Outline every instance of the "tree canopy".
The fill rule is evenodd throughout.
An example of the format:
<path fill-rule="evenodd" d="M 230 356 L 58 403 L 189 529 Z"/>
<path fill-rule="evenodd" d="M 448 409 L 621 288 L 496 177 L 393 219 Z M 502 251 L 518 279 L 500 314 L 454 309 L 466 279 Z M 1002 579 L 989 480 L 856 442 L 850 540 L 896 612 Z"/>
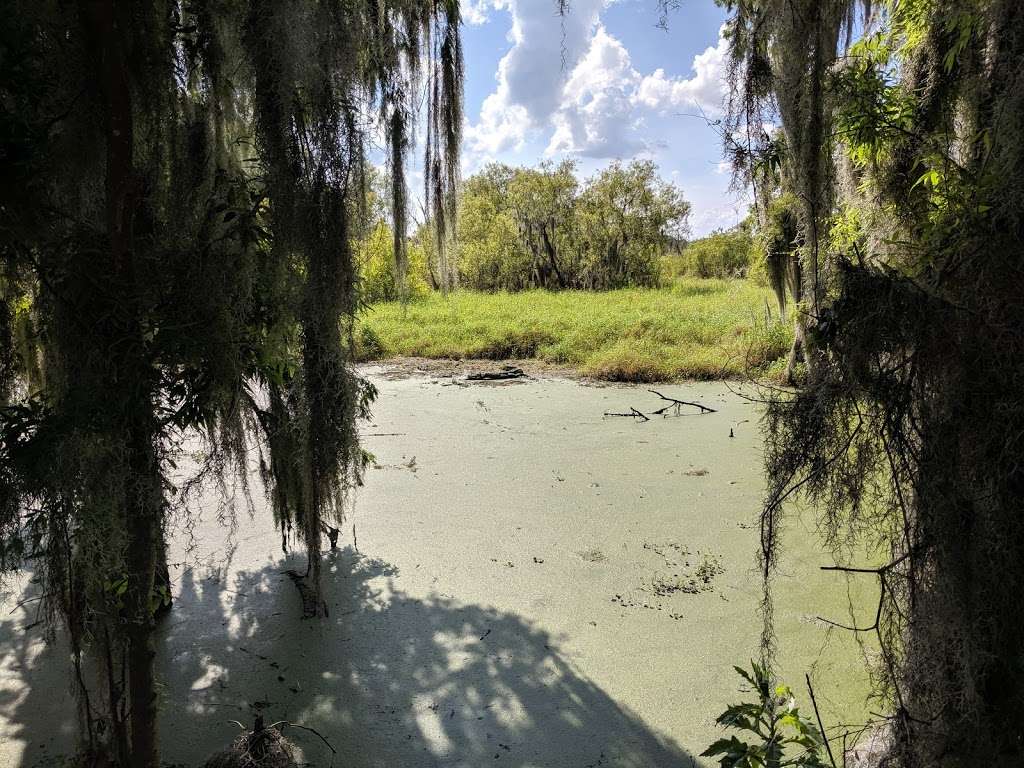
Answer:
<path fill-rule="evenodd" d="M 690 207 L 676 187 L 660 179 L 652 161 L 634 161 L 625 165 L 615 162 L 581 184 L 571 160 L 555 165 L 545 163 L 536 168 L 515 168 L 493 163 L 465 181 L 459 203 L 460 213 L 455 252 L 461 284 L 481 290 L 517 290 L 533 287 L 553 289 L 606 289 L 630 286 L 650 286 L 659 283 L 659 259 L 663 252 L 684 235 Z"/>

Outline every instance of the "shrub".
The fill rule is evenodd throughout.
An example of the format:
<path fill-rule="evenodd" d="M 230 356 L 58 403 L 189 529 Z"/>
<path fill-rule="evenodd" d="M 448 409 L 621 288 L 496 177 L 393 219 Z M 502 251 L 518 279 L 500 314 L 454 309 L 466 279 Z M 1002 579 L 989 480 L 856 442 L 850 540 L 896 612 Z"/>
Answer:
<path fill-rule="evenodd" d="M 357 259 L 360 275 L 360 296 L 363 302 L 368 304 L 398 300 L 400 296 L 396 278 L 392 230 L 383 222 L 377 224 L 366 238 L 357 244 Z M 426 295 L 429 290 L 425 277 L 426 271 L 425 258 L 423 250 L 411 244 L 408 250 L 409 265 L 408 276 L 409 299 Z"/>
<path fill-rule="evenodd" d="M 499 360 L 512 359 L 527 359 L 536 357 L 541 347 L 553 344 L 556 340 L 553 335 L 542 330 L 534 328 L 517 329 L 513 328 L 502 332 L 495 338 L 487 339 L 477 348 L 472 351 L 471 357 L 478 358 Z"/>
<path fill-rule="evenodd" d="M 459 223 L 460 239 L 457 250 L 460 284 L 483 291 L 519 290 L 529 287 L 532 274 L 532 260 L 529 254 L 521 245 L 515 224 L 509 215 L 496 211 L 485 199 L 470 199 L 465 202 Z M 468 236 L 466 232 L 472 232 L 473 236 Z"/>
<path fill-rule="evenodd" d="M 745 276 L 750 267 L 752 251 L 752 239 L 749 232 L 742 226 L 729 230 L 715 232 L 703 238 L 690 242 L 684 249 L 678 260 L 678 271 L 684 274 L 704 278 L 728 278 Z"/>
<path fill-rule="evenodd" d="M 763 371 L 777 361 L 785 358 L 792 344 L 792 324 L 779 321 L 766 320 L 757 322 L 743 334 L 741 351 L 746 368 L 752 372 Z"/>
<path fill-rule="evenodd" d="M 375 330 L 364 322 L 360 322 L 357 326 L 355 337 L 355 355 L 357 360 L 364 361 L 382 359 L 386 354 L 386 348 Z"/>

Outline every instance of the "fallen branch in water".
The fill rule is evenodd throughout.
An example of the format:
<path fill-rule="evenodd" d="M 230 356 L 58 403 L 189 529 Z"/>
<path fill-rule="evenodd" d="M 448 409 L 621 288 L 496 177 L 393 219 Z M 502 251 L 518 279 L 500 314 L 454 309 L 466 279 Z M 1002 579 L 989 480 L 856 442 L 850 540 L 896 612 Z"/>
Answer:
<path fill-rule="evenodd" d="M 631 408 L 629 413 L 604 412 L 604 416 L 625 417 L 639 418 L 645 422 L 650 420 L 649 417 L 634 408 Z"/>
<path fill-rule="evenodd" d="M 675 398 L 668 397 L 650 388 L 649 392 L 656 395 L 660 398 L 669 402 L 669 404 L 660 409 L 653 412 L 653 415 L 662 415 L 671 408 L 675 408 L 678 416 L 683 405 L 699 408 L 701 413 L 713 413 L 718 411 L 714 409 L 698 403 L 679 400 Z"/>

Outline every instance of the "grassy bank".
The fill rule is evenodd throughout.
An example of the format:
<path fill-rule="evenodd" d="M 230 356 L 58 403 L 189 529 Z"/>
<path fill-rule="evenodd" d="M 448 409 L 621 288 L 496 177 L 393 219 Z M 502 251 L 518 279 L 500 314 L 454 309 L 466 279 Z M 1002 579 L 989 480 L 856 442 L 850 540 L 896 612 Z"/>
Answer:
<path fill-rule="evenodd" d="M 404 356 L 463 359 L 536 359 L 573 368 L 585 375 L 611 381 L 656 381 L 680 378 L 715 379 L 769 373 L 788 349 L 790 338 L 788 325 L 780 323 L 768 290 L 745 280 L 680 279 L 659 289 L 625 289 L 606 292 L 562 292 L 530 291 L 512 294 L 459 291 L 446 298 L 436 293 L 408 304 L 386 303 L 376 305 L 363 314 L 357 332 L 358 355 L 364 360 Z"/>

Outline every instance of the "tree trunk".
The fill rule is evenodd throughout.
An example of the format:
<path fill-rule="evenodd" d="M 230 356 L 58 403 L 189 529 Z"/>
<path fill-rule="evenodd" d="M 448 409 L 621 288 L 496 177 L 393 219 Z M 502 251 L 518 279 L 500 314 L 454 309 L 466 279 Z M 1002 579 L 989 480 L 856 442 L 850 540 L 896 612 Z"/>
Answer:
<path fill-rule="evenodd" d="M 808 337 L 808 317 L 797 305 L 793 315 L 794 338 L 787 360 L 784 376 L 784 380 L 788 385 L 793 386 L 797 385 L 796 368 L 798 363 L 803 362 L 806 366 L 808 378 L 813 379 L 815 375 L 815 364 L 814 351 Z"/>
<path fill-rule="evenodd" d="M 566 284 L 557 262 L 556 250 L 545 226 L 542 230 L 543 242 L 548 258 L 549 263 L 552 270 L 556 277 L 559 288 L 564 289 Z"/>
<path fill-rule="evenodd" d="M 126 594 L 128 613 L 128 684 L 131 736 L 131 765 L 135 768 L 157 768 L 159 761 L 157 737 L 157 703 L 154 666 L 153 630 L 154 620 L 152 601 L 158 553 L 162 548 L 161 501 L 159 461 L 154 449 L 153 435 L 142 422 L 130 438 L 134 444 L 131 448 L 130 477 L 129 516 L 129 588 Z"/>
<path fill-rule="evenodd" d="M 917 539 L 925 553 L 915 569 L 929 574 L 911 598 L 903 684 L 909 719 L 902 749 L 908 766 L 940 766 L 944 768 L 1024 764 L 1024 652 L 1019 635 L 1024 622 L 1024 510 L 1024 474 L 1018 466 L 1008 471 L 1001 440 L 986 440 L 986 433 L 1007 434 L 993 425 L 1020 411 L 1019 389 L 1012 376 L 991 376 L 991 369 L 978 366 L 977 372 L 961 371 L 962 381 L 948 384 L 940 405 L 924 428 L 916 521 Z M 961 411 L 955 421 L 947 415 Z"/>
<path fill-rule="evenodd" d="M 129 45 L 124 38 L 134 28 L 124 6 L 112 0 L 83 0 L 81 6 L 91 49 L 97 57 L 105 106 L 106 170 L 106 224 L 111 254 L 110 295 L 112 323 L 115 330 L 113 385 L 123 406 L 123 437 L 127 454 L 124 498 L 127 535 L 127 588 L 124 596 L 126 625 L 130 758 L 131 768 L 158 768 L 157 715 L 152 639 L 153 617 L 151 604 L 158 549 L 162 549 L 162 495 L 161 470 L 156 449 L 158 430 L 152 414 L 152 372 L 147 361 L 142 333 L 135 264 L 134 219 L 138 202 L 138 185 L 134 165 L 134 119 L 126 51 Z"/>
<path fill-rule="evenodd" d="M 794 322 L 794 338 L 787 359 L 784 375 L 784 382 L 791 387 L 797 385 L 796 376 L 796 365 L 803 359 L 802 338 L 802 334 L 799 323 Z"/>
<path fill-rule="evenodd" d="M 170 577 L 166 543 L 161 536 L 157 542 L 158 546 L 156 566 L 154 580 L 154 600 L 159 601 L 154 608 L 154 617 L 160 618 L 171 610 L 172 604 L 171 581 Z"/>
<path fill-rule="evenodd" d="M 304 585 L 300 585 L 300 593 L 303 603 L 303 615 L 308 618 L 325 616 L 321 579 L 321 529 L 323 501 L 320 492 L 320 482 L 317 467 L 313 467 L 313 479 L 311 483 L 312 490 L 304 519 L 304 536 L 307 552 L 307 569 L 304 579 Z"/>

